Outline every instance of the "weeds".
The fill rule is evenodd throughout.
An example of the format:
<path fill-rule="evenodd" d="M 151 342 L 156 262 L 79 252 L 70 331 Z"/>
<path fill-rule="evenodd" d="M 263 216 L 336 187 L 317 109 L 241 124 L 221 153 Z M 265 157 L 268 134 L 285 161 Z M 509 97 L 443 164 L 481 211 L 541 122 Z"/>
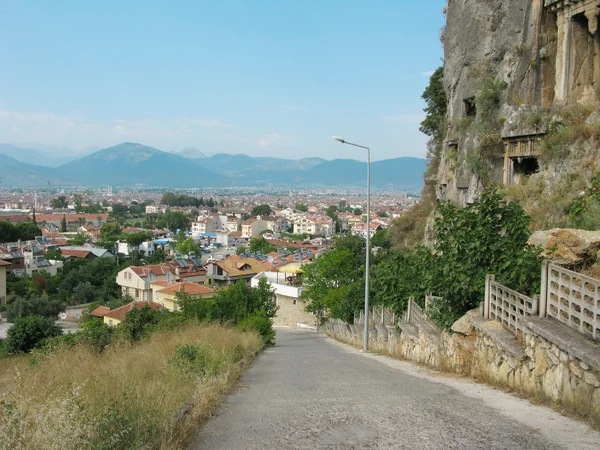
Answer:
<path fill-rule="evenodd" d="M 0 444 L 0 449 L 87 449 L 182 448 L 197 425 L 207 416 L 242 370 L 235 363 L 262 347 L 262 341 L 257 333 L 243 333 L 234 329 L 215 325 L 207 326 L 191 325 L 168 331 L 154 333 L 148 340 L 135 344 L 123 342 L 108 347 L 101 353 L 87 345 L 59 348 L 50 353 L 38 353 L 36 365 L 30 366 L 31 356 L 14 357 L 0 364 Z"/>

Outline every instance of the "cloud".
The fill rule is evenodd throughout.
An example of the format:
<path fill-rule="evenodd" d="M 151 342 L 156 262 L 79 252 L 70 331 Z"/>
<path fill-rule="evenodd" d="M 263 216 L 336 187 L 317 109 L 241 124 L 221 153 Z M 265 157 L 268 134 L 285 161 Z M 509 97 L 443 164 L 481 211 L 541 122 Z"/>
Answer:
<path fill-rule="evenodd" d="M 426 72 L 421 72 L 420 75 L 424 77 L 430 77 L 436 72 L 434 71 L 424 71 Z"/>
<path fill-rule="evenodd" d="M 294 138 L 289 137 L 275 133 L 271 133 L 273 134 L 268 134 L 258 140 L 257 143 L 258 147 L 265 150 L 273 146 L 282 146 L 280 145 L 286 146 L 290 145 L 294 143 Z"/>
<path fill-rule="evenodd" d="M 392 116 L 385 116 L 382 118 L 386 121 L 401 124 L 420 124 L 425 118 L 425 113 L 417 113 L 415 114 L 404 114 Z"/>
<path fill-rule="evenodd" d="M 0 142 L 10 140 L 10 133 L 18 132 L 25 138 L 29 140 L 72 145 L 104 145 L 119 142 L 126 136 L 128 140 L 163 146 L 177 145 L 191 141 L 198 141 L 207 137 L 221 135 L 235 127 L 232 124 L 218 119 L 212 119 L 193 117 L 179 117 L 160 119 L 141 119 L 137 120 L 123 119 L 91 120 L 79 114 L 67 115 L 60 115 L 44 112 L 18 112 L 0 109 Z"/>

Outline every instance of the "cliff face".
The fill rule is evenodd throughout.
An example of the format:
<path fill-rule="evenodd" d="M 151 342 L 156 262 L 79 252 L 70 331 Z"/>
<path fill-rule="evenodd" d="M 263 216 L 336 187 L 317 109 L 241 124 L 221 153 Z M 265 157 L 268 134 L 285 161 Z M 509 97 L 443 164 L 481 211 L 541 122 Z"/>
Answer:
<path fill-rule="evenodd" d="M 444 84 L 448 101 L 446 137 L 441 146 L 436 193 L 439 199 L 450 200 L 463 205 L 476 200 L 487 184 L 511 186 L 534 182 L 546 189 L 561 182 L 561 177 L 575 168 L 583 169 L 581 185 L 589 179 L 600 162 L 597 135 L 600 125 L 600 34 L 598 24 L 600 0 L 449 0 L 446 10 L 447 24 L 442 38 L 444 45 Z M 565 123 L 570 126 L 582 126 L 590 132 L 556 141 L 554 131 Z M 557 147 L 549 155 L 550 141 Z"/>

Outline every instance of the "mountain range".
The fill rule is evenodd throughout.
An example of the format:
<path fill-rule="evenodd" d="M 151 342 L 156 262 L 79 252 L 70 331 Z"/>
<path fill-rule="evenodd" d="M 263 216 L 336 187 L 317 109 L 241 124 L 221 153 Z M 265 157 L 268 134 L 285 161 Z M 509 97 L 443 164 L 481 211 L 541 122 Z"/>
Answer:
<path fill-rule="evenodd" d="M 166 152 L 136 143 L 124 143 L 116 146 L 100 150 L 56 167 L 45 167 L 31 162 L 47 162 L 48 158 L 41 155 L 37 150 L 17 147 L 9 144 L 0 144 L 0 181 L 3 186 L 43 186 L 49 181 L 54 185 L 135 185 L 176 187 L 274 186 L 329 186 L 360 187 L 366 184 L 366 163 L 348 159 L 327 160 L 319 158 L 304 158 L 299 160 L 265 157 L 253 157 L 242 154 L 218 154 L 208 157 L 200 150 L 192 147 L 187 148 L 178 153 Z M 423 182 L 422 177 L 426 161 L 419 158 L 404 157 L 371 162 L 371 185 L 376 188 L 419 190 Z"/>

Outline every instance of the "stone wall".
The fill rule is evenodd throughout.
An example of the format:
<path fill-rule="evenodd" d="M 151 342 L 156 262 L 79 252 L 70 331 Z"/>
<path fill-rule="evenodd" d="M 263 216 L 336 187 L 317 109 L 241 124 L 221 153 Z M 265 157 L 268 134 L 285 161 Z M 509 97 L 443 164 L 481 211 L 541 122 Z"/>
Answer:
<path fill-rule="evenodd" d="M 316 316 L 313 314 L 305 311 L 306 304 L 303 300 L 297 299 L 283 295 L 277 293 L 277 303 L 278 309 L 274 321 L 275 325 L 291 326 L 295 327 L 299 323 L 312 326 L 316 326 Z"/>
<path fill-rule="evenodd" d="M 472 311 L 458 321 L 453 328 L 462 332 L 451 333 L 438 330 L 428 324 L 403 324 L 402 332 L 387 325 L 387 336 L 381 326 L 370 328 L 370 350 L 384 352 L 396 358 L 410 360 L 438 370 L 460 374 L 537 398 L 542 398 L 587 417 L 596 426 L 600 426 L 600 350 L 597 345 L 553 319 L 528 318 L 524 320 L 524 333 L 518 340 L 498 322 L 483 320 L 479 311 Z M 358 346 L 362 345 L 362 327 L 346 324 L 337 320 L 331 320 L 325 327 L 327 333 L 336 339 Z"/>

